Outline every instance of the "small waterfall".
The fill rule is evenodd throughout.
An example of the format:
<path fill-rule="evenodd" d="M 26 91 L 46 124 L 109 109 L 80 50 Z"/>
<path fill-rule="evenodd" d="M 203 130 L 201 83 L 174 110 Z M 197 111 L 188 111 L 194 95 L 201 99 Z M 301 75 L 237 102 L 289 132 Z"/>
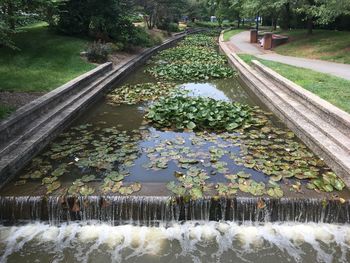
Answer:
<path fill-rule="evenodd" d="M 349 201 L 342 204 L 338 201 L 332 200 L 325 201 L 321 199 L 287 198 L 276 199 L 243 197 L 214 199 L 208 198 L 187 202 L 181 198 L 177 198 L 153 196 L 100 196 L 78 197 L 39 197 L 34 196 L 10 197 L 0 197 L 0 220 L 4 223 L 14 223 L 22 221 L 48 221 L 53 225 L 73 221 L 86 221 L 95 220 L 113 225 L 125 224 L 144 225 L 148 226 L 166 222 L 183 221 L 232 221 L 241 223 L 248 222 L 305 222 L 328 223 L 350 223 L 350 205 Z"/>

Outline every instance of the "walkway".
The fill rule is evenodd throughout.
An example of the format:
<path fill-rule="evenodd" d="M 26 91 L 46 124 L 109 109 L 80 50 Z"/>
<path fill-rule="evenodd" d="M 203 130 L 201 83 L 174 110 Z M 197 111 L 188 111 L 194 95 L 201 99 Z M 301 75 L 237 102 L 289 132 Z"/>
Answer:
<path fill-rule="evenodd" d="M 309 69 L 320 72 L 329 74 L 349 80 L 350 80 L 350 65 L 346 64 L 337 63 L 320 60 L 303 58 L 295 57 L 280 55 L 270 51 L 266 51 L 256 45 L 249 42 L 250 35 L 250 31 L 245 31 L 233 36 L 230 40 L 231 44 L 233 44 L 238 53 L 247 53 L 255 56 L 262 59 L 278 62 L 295 66 Z"/>

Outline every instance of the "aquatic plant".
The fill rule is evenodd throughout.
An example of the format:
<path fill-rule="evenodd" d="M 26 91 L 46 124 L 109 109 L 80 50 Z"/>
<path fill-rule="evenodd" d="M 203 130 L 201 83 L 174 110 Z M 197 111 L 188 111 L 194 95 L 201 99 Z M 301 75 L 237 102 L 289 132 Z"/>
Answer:
<path fill-rule="evenodd" d="M 145 117 L 155 126 L 159 128 L 167 128 L 197 130 L 231 131 L 250 122 L 251 118 L 250 112 L 251 110 L 249 106 L 241 104 L 215 100 L 210 98 L 181 96 L 170 96 L 172 97 L 163 98 L 151 105 Z"/>
<path fill-rule="evenodd" d="M 233 76 L 233 70 L 227 66 L 227 61 L 225 57 L 218 54 L 215 48 L 217 44 L 214 37 L 209 36 L 202 34 L 197 34 L 195 35 L 186 37 L 186 39 L 180 42 L 178 46 L 161 52 L 154 59 L 154 65 L 147 70 L 147 72 L 159 79 L 166 80 L 206 80 L 212 78 L 225 78 Z"/>
<path fill-rule="evenodd" d="M 156 83 L 145 83 L 133 85 L 125 85 L 114 90 L 107 95 L 107 103 L 115 105 L 126 104 L 131 105 L 136 104 L 142 102 L 146 102 L 155 100 L 163 96 L 167 95 L 171 92 L 175 90 L 176 85 L 171 83 L 164 83 L 158 82 Z"/>

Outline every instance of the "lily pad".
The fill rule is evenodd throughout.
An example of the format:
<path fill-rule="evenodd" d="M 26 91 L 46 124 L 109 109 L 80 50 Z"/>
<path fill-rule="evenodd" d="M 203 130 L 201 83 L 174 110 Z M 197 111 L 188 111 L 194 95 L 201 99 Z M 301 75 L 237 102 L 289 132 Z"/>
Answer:
<path fill-rule="evenodd" d="M 271 197 L 276 198 L 282 198 L 284 194 L 281 188 L 277 187 L 273 187 L 275 188 L 270 188 L 267 190 L 267 194 Z"/>
<path fill-rule="evenodd" d="M 89 187 L 84 186 L 80 188 L 79 192 L 82 196 L 86 196 L 91 195 L 96 191 L 94 190 L 96 189 Z"/>
<path fill-rule="evenodd" d="M 59 181 L 55 181 L 51 184 L 47 185 L 47 194 L 50 194 L 61 187 L 61 183 Z"/>
<path fill-rule="evenodd" d="M 81 180 L 82 182 L 87 183 L 95 180 L 96 179 L 95 175 L 86 175 L 82 177 Z"/>

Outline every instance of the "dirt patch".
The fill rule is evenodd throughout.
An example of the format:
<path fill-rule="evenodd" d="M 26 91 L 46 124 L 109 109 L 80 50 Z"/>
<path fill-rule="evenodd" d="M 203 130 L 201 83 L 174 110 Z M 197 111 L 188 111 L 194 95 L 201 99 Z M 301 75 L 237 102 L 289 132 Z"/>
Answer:
<path fill-rule="evenodd" d="M 0 104 L 12 107 L 17 109 L 34 100 L 43 95 L 45 93 L 38 93 L 14 92 L 0 92 Z"/>
<path fill-rule="evenodd" d="M 120 52 L 114 53 L 110 55 L 108 60 L 113 63 L 114 66 L 116 66 L 125 62 L 138 54 L 142 52 L 143 49 L 138 49 L 140 50 L 136 50 L 130 53 L 126 52 Z"/>

